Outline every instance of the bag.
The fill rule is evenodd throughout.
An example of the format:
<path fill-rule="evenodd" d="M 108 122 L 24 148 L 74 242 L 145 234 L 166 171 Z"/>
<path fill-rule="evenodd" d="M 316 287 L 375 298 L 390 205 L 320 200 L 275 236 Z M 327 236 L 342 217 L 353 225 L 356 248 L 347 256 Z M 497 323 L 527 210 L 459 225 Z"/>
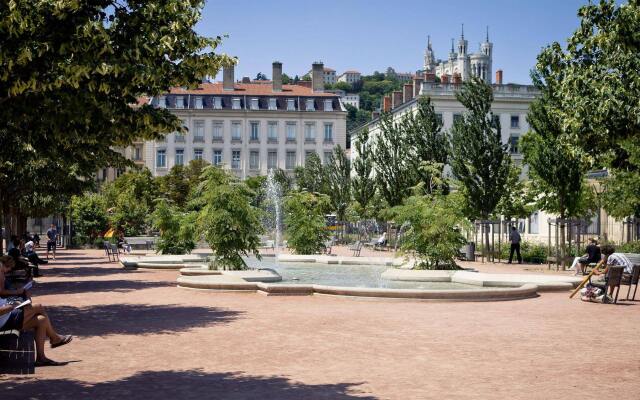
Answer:
<path fill-rule="evenodd" d="M 602 294 L 602 289 L 599 288 L 590 284 L 587 284 L 580 292 L 582 301 L 595 302 L 597 302 L 597 298 Z"/>

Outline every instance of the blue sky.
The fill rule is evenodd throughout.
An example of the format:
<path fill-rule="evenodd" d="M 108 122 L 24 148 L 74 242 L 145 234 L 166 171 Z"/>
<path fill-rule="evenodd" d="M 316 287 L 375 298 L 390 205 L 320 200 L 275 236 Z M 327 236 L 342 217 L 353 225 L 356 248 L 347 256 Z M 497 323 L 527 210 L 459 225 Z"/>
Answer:
<path fill-rule="evenodd" d="M 529 73 L 541 48 L 554 41 L 564 42 L 578 26 L 577 9 L 588 0 L 512 0 L 430 1 L 406 0 L 402 1 L 326 0 L 320 1 L 258 0 L 236 0 L 232 1 L 208 1 L 197 29 L 199 33 L 209 36 L 229 34 L 219 50 L 239 58 L 235 77 L 254 76 L 261 71 L 271 78 L 271 61 L 278 60 L 282 62 L 284 72 L 292 76 L 305 74 L 313 61 L 320 60 L 339 73 L 348 69 L 355 69 L 366 74 L 392 66 L 397 72 L 409 72 L 421 68 L 427 36 L 430 35 L 437 58 L 447 58 L 452 38 L 458 41 L 462 22 L 470 50 L 475 52 L 485 36 L 485 28 L 489 26 L 490 39 L 494 44 L 493 70 L 504 69 L 504 82 L 530 83 Z"/>

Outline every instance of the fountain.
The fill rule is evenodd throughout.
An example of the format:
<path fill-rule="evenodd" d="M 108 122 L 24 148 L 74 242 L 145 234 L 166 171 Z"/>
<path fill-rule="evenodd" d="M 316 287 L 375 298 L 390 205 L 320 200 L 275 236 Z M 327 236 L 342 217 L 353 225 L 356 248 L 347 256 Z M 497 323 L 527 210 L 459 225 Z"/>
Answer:
<path fill-rule="evenodd" d="M 281 233 L 282 222 L 281 218 L 282 206 L 282 192 L 280 184 L 275 179 L 273 169 L 269 169 L 266 182 L 266 194 L 270 204 L 270 208 L 273 207 L 273 226 L 275 234 L 274 241 L 274 251 L 276 254 L 276 260 L 281 244 Z"/>

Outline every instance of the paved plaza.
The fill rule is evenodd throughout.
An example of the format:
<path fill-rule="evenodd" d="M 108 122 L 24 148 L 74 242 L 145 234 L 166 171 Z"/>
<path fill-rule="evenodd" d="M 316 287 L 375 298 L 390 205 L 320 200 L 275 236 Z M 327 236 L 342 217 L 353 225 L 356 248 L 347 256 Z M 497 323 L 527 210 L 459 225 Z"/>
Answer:
<path fill-rule="evenodd" d="M 44 271 L 34 290 L 34 302 L 46 305 L 59 331 L 76 336 L 72 344 L 47 352 L 56 361 L 70 361 L 67 366 L 38 368 L 34 376 L 1 376 L 0 385 L 1 399 L 387 399 L 634 399 L 640 392 L 640 301 L 609 305 L 593 304 L 568 299 L 568 293 L 544 293 L 535 299 L 501 302 L 430 302 L 312 296 L 265 296 L 252 292 L 214 292 L 176 288 L 177 271 L 124 270 L 97 250 L 65 250 Z M 484 272 L 546 272 L 546 267 L 472 264 Z"/>

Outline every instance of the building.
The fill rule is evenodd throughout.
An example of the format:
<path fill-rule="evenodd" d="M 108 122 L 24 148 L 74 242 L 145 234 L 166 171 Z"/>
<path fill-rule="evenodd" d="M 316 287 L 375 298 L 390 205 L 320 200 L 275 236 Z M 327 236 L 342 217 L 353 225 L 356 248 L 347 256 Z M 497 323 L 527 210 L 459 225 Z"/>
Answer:
<path fill-rule="evenodd" d="M 343 105 L 350 105 L 359 109 L 359 104 L 360 98 L 359 94 L 355 93 L 348 93 L 343 90 L 339 89 L 334 89 L 332 90 L 327 90 L 327 92 L 333 93 L 339 96 Z"/>
<path fill-rule="evenodd" d="M 173 88 L 169 93 L 147 100 L 154 106 L 166 108 L 182 119 L 189 132 L 185 135 L 174 133 L 168 134 L 163 141 L 146 141 L 141 147 L 134 147 L 126 150 L 135 156 L 137 151 L 143 151 L 144 165 L 151 170 L 154 176 L 165 175 L 173 165 L 183 165 L 194 159 L 203 159 L 215 165 L 221 165 L 231 170 L 240 178 L 257 175 L 266 175 L 271 168 L 279 168 L 289 171 L 303 164 L 307 155 L 315 151 L 325 162 L 336 145 L 346 148 L 346 112 L 336 94 L 324 92 L 324 71 L 322 63 L 313 63 L 311 87 L 282 84 L 282 63 L 273 62 L 273 80 L 265 83 L 235 83 L 234 78 L 234 67 L 225 68 L 222 83 L 203 83 L 196 89 Z"/>
<path fill-rule="evenodd" d="M 337 75 L 335 70 L 324 66 L 323 71 L 323 79 L 325 84 L 335 84 L 337 81 Z M 312 75 L 313 71 L 309 71 L 307 74 L 310 76 Z M 317 62 L 317 63 L 322 64 L 321 62 Z"/>
<path fill-rule="evenodd" d="M 492 66 L 493 44 L 489 41 L 488 28 L 485 40 L 480 46 L 479 52 L 469 54 L 468 42 L 464 37 L 464 27 L 463 27 L 460 39 L 458 40 L 457 53 L 454 48 L 454 40 L 451 41 L 451 50 L 447 60 L 436 59 L 431 43 L 430 37 L 428 37 L 427 46 L 424 57 L 424 72 L 434 74 L 443 82 L 454 82 L 464 81 L 473 76 L 479 77 L 489 84 L 492 84 Z"/>
<path fill-rule="evenodd" d="M 399 81 L 402 82 L 410 82 L 415 76 L 415 74 L 408 72 L 396 72 L 396 76 Z"/>
<path fill-rule="evenodd" d="M 361 79 L 361 73 L 357 71 L 353 70 L 343 72 L 338 78 L 337 81 L 340 82 L 345 82 L 351 84 L 353 84 L 360 81 Z"/>

